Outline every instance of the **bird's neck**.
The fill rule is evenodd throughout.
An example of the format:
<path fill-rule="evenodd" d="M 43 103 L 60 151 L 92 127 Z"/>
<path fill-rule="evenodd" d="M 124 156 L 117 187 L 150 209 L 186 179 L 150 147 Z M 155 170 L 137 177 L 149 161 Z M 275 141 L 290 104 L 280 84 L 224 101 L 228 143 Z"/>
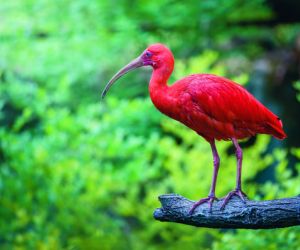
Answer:
<path fill-rule="evenodd" d="M 171 99 L 169 95 L 169 91 L 170 87 L 167 84 L 169 78 L 174 68 L 165 66 L 166 67 L 162 67 L 153 70 L 152 76 L 150 81 L 149 88 L 150 97 L 153 103 L 161 112 L 166 113 L 168 107 L 171 103 Z"/>
<path fill-rule="evenodd" d="M 161 67 L 156 69 L 154 68 L 149 85 L 149 91 L 151 99 L 157 95 L 166 94 L 168 87 L 167 83 L 170 76 L 173 70 L 167 67 Z"/>
<path fill-rule="evenodd" d="M 174 58 L 172 52 L 167 49 L 163 55 L 157 60 L 153 66 L 153 71 L 149 86 L 149 91 L 151 99 L 155 106 L 160 110 L 160 106 L 163 105 L 164 99 L 166 99 L 165 102 L 170 102 L 169 97 L 170 87 L 168 87 L 167 83 L 169 78 L 173 71 L 174 67 Z"/>

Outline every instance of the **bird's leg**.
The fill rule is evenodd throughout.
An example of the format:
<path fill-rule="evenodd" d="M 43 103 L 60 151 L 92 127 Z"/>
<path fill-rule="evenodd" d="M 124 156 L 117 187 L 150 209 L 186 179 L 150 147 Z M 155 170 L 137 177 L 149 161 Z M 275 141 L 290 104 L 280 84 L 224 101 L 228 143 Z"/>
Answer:
<path fill-rule="evenodd" d="M 236 149 L 237 167 L 236 187 L 236 189 L 228 193 L 224 199 L 221 209 L 224 209 L 226 205 L 232 196 L 237 195 L 244 203 L 246 202 L 245 198 L 247 198 L 246 194 L 242 191 L 241 186 L 241 179 L 242 161 L 243 155 L 242 150 L 238 143 L 237 139 L 233 138 L 232 137 L 232 141 Z"/>
<path fill-rule="evenodd" d="M 194 203 L 194 204 L 189 212 L 189 214 L 192 214 L 195 209 L 200 205 L 206 202 L 209 202 L 209 206 L 210 212 L 212 208 L 212 204 L 214 200 L 218 200 L 215 195 L 215 190 L 218 172 L 219 168 L 220 160 L 215 144 L 215 140 L 210 143 L 211 146 L 213 157 L 214 168 L 213 173 L 212 182 L 209 194 L 207 198 L 200 199 L 199 201 Z"/>

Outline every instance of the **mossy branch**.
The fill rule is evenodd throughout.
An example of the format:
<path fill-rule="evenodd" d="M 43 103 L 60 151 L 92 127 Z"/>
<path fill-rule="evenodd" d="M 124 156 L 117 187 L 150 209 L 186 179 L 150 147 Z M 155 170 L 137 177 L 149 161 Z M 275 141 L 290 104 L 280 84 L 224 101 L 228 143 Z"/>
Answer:
<path fill-rule="evenodd" d="M 173 194 L 167 194 L 159 196 L 162 207 L 155 210 L 154 217 L 156 220 L 186 224 L 198 227 L 217 228 L 229 228 L 264 229 L 279 228 L 300 225 L 300 196 L 266 201 L 257 201 L 247 200 L 245 205 L 240 199 L 234 197 L 229 201 L 224 210 L 220 210 L 222 199 L 213 203 L 212 211 L 210 212 L 207 204 L 203 204 L 196 208 L 193 214 L 189 216 L 189 211 L 194 203 L 194 202 L 187 199 L 179 195 Z"/>

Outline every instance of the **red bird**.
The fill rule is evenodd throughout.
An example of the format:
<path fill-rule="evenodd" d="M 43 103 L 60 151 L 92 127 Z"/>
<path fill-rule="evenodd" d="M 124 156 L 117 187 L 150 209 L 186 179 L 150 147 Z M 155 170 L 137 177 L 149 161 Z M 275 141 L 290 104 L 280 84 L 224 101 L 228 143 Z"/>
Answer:
<path fill-rule="evenodd" d="M 215 195 L 215 190 L 220 160 L 215 144 L 215 140 L 231 140 L 236 148 L 237 168 L 236 188 L 227 194 L 222 204 L 221 209 L 223 209 L 232 196 L 237 195 L 244 203 L 246 195 L 242 191 L 241 185 L 242 151 L 237 140 L 260 134 L 269 134 L 279 139 L 285 139 L 286 135 L 283 129 L 281 120 L 251 95 L 248 91 L 238 84 L 228 79 L 210 74 L 193 74 L 175 82 L 172 86 L 168 86 L 167 82 L 174 68 L 174 58 L 172 53 L 167 47 L 162 44 L 152 44 L 141 55 L 120 70 L 107 84 L 102 94 L 102 99 L 113 83 L 123 75 L 136 68 L 144 66 L 152 66 L 153 72 L 149 86 L 149 90 L 151 99 L 156 108 L 166 115 L 182 123 L 193 130 L 205 139 L 210 144 L 213 156 L 213 162 L 214 168 L 212 182 L 208 197 L 201 199 L 193 205 L 190 211 L 191 215 L 197 206 L 209 201 L 209 207 L 211 211 L 213 201 L 217 199 Z"/>

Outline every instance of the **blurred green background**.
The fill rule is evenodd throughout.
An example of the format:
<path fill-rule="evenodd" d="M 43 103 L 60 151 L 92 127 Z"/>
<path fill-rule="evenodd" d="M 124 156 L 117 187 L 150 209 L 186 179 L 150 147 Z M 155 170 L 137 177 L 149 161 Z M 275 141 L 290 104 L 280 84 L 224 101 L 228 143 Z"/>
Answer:
<path fill-rule="evenodd" d="M 228 77 L 244 85 L 263 103 L 282 118 L 289 139 L 282 141 L 261 135 L 241 143 L 244 150 L 244 169 L 242 178 L 245 192 L 255 200 L 295 196 L 300 194 L 300 136 L 299 132 L 300 116 L 300 2 L 296 0 L 253 0 L 249 1 L 233 0 L 142 1 L 74 0 L 14 0 L 1 2 L 0 9 L 0 237 L 0 249 L 232 249 L 300 249 L 300 227 L 271 230 L 215 230 L 155 221 L 151 216 L 154 209 L 160 206 L 156 196 L 160 194 L 174 192 L 196 200 L 208 194 L 212 173 L 212 159 L 209 144 L 190 130 L 159 113 L 150 102 L 147 89 L 151 69 L 140 69 L 127 75 L 113 87 L 104 102 L 100 102 L 100 94 L 105 84 L 118 69 L 142 52 L 150 44 L 156 42 L 164 43 L 171 48 L 177 61 L 171 81 L 192 73 L 212 73 Z M 217 188 L 217 196 L 222 197 L 235 186 L 235 163 L 234 149 L 229 142 L 219 142 L 217 146 L 221 157 L 221 165 Z"/>

